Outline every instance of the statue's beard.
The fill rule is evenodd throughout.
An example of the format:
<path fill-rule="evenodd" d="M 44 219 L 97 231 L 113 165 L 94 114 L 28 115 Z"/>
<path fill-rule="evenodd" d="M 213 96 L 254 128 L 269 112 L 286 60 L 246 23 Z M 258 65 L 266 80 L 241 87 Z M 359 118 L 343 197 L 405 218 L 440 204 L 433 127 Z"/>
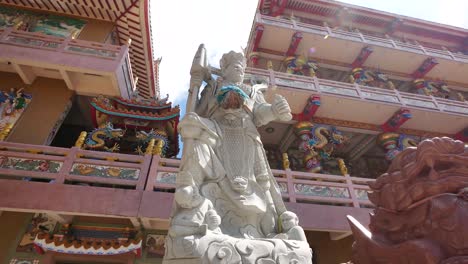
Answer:
<path fill-rule="evenodd" d="M 241 96 L 238 93 L 231 91 L 229 92 L 228 92 L 220 104 L 223 109 L 237 109 L 241 108 L 243 104 L 243 100 Z"/>

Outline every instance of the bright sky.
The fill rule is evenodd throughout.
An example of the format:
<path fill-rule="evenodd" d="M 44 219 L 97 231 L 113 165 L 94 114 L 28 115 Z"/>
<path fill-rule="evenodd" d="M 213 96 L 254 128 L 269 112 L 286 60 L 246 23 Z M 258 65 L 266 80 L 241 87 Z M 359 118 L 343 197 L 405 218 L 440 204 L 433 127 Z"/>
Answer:
<path fill-rule="evenodd" d="M 156 57 L 162 57 L 160 72 L 160 81 L 161 93 L 163 97 L 169 93 L 172 102 L 181 106 L 181 113 L 185 113 L 185 107 L 190 77 L 190 69 L 192 61 L 200 43 L 204 43 L 207 50 L 209 63 L 214 66 L 218 66 L 221 55 L 231 50 L 241 51 L 241 47 L 245 49 L 257 5 L 257 0 L 181 0 L 177 1 L 169 0 L 151 0 L 151 19 L 153 34 L 153 47 Z"/>
<path fill-rule="evenodd" d="M 222 54 L 231 50 L 241 51 L 241 47 L 246 47 L 257 5 L 257 0 L 180 0 L 176 1 L 170 0 L 151 0 L 151 21 L 153 33 L 153 47 L 155 56 L 163 58 L 160 67 L 160 80 L 161 95 L 170 94 L 170 100 L 175 105 L 181 105 L 181 114 L 184 114 L 190 77 L 190 68 L 193 57 L 200 43 L 204 43 L 207 49 L 209 63 L 214 66 L 218 66 Z M 468 28 L 468 0 L 342 0 L 344 2 L 393 13 L 460 27 Z"/>

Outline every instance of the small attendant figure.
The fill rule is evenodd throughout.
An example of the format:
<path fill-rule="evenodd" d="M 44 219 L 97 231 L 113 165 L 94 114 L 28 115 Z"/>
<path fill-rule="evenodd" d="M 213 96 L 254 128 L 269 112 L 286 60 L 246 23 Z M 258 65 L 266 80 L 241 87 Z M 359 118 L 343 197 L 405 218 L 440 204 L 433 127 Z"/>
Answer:
<path fill-rule="evenodd" d="M 177 189 L 175 193 L 175 200 L 180 208 L 172 219 L 172 225 L 169 231 L 169 235 L 173 237 L 179 237 L 195 235 L 204 235 L 208 232 L 218 233 L 221 234 L 219 227 L 221 223 L 221 219 L 214 209 L 212 202 L 200 195 L 197 187 L 193 186 L 185 186 Z"/>
<path fill-rule="evenodd" d="M 296 214 L 290 211 L 286 211 L 280 215 L 281 224 L 283 233 L 281 233 L 275 236 L 275 238 L 293 240 L 303 241 L 307 241 L 307 239 L 304 230 L 298 224 L 298 218 Z"/>

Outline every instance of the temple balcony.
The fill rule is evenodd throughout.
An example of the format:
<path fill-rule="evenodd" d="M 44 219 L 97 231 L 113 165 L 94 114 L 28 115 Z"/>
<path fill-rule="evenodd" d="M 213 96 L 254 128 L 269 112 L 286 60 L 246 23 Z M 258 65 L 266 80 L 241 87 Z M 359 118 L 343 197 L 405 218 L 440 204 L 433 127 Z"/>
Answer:
<path fill-rule="evenodd" d="M 171 212 L 176 173 L 180 164 L 180 160 L 162 158 L 156 155 L 140 156 L 83 150 L 76 147 L 64 148 L 4 142 L 0 142 L 0 211 L 45 212 L 61 215 L 84 215 L 126 218 L 137 224 L 141 222 L 146 228 L 161 229 L 168 229 L 168 220 Z M 350 213 L 362 223 L 368 223 L 371 204 L 367 197 L 367 184 L 371 179 L 332 175 L 299 172 L 287 170 L 273 170 L 288 209 L 297 213 L 301 220 L 301 225 L 307 230 L 328 231 L 333 239 L 339 239 L 348 235 L 350 231 L 345 216 Z"/>
<path fill-rule="evenodd" d="M 32 84 L 37 77 L 44 77 L 63 80 L 69 89 L 83 95 L 103 95 L 128 97 L 134 89 L 136 84 L 132 73 L 127 46 L 119 46 L 81 40 L 51 36 L 37 33 L 9 29 L 0 29 L 0 71 L 17 73 L 25 84 Z"/>
<path fill-rule="evenodd" d="M 402 108 L 411 109 L 412 117 L 400 128 L 411 130 L 416 130 L 436 133 L 452 136 L 466 127 L 468 114 L 468 102 L 457 101 L 430 96 L 401 92 L 395 89 L 387 89 L 334 81 L 312 77 L 301 76 L 267 70 L 248 68 L 245 74 L 260 76 L 269 80 L 270 86 L 274 89 L 268 89 L 266 97 L 269 102 L 273 94 L 278 93 L 286 97 L 291 107 L 293 113 L 301 113 L 310 95 L 319 95 L 321 99 L 321 105 L 315 114 L 316 117 L 381 126 L 397 111 Z"/>
<path fill-rule="evenodd" d="M 253 28 L 259 25 L 263 26 L 262 36 L 256 48 L 256 52 L 271 54 L 283 57 L 290 46 L 293 35 L 297 32 L 302 33 L 302 39 L 296 50 L 295 54 L 307 54 L 318 60 L 351 64 L 361 49 L 367 46 L 371 46 L 374 52 L 366 61 L 363 66 L 397 73 L 410 73 L 414 71 L 430 56 L 438 60 L 437 71 L 431 71 L 426 76 L 433 79 L 439 79 L 466 84 L 466 72 L 468 72 L 468 55 L 453 53 L 446 49 L 442 50 L 402 42 L 388 38 L 381 38 L 360 33 L 331 28 L 327 26 L 318 26 L 265 15 L 257 13 Z M 253 45 L 250 45 L 248 52 L 252 52 Z M 253 29 L 251 34 L 256 34 Z"/>

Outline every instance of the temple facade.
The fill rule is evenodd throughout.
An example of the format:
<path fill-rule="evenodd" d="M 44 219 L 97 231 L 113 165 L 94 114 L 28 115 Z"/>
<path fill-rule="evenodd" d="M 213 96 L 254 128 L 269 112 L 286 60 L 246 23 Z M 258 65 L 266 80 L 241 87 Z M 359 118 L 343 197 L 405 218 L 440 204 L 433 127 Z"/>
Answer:
<path fill-rule="evenodd" d="M 176 156 L 179 151 L 178 137 L 179 107 L 171 104 L 168 96 L 159 94 L 158 71 L 161 60 L 153 57 L 150 31 L 149 0 L 56 0 L 0 0 L 0 173 L 0 263 L 24 264 L 109 263 L 162 263 L 179 162 Z M 258 5 L 245 54 L 248 59 L 245 80 L 249 84 L 268 83 L 264 96 L 270 103 L 277 93 L 287 98 L 293 113 L 293 121 L 273 122 L 258 129 L 270 167 L 278 183 L 287 209 L 297 214 L 313 252 L 313 263 L 326 264 L 350 261 L 353 238 L 345 215 L 351 215 L 361 223 L 368 225 L 372 204 L 367 197 L 368 183 L 384 172 L 397 154 L 427 138 L 445 135 L 468 143 L 468 30 L 327 0 L 314 1 L 292 0 L 279 1 L 261 0 Z M 219 75 L 218 69 L 212 68 L 212 75 Z"/>
<path fill-rule="evenodd" d="M 0 1 L 0 122 L 1 213 L 0 218 L 0 263 L 152 263 L 164 255 L 164 221 L 157 221 L 151 214 L 159 210 L 152 205 L 168 203 L 156 197 L 143 198 L 144 194 L 153 194 L 145 185 L 162 158 L 175 158 L 179 151 L 178 138 L 179 107 L 172 105 L 167 95 L 159 95 L 158 75 L 161 59 L 153 58 L 149 11 L 150 0 L 84 1 L 39 1 Z"/>
<path fill-rule="evenodd" d="M 275 94 L 280 94 L 287 98 L 293 113 L 293 122 L 272 123 L 259 129 L 272 168 L 277 170 L 277 179 L 283 192 L 283 197 L 298 215 L 314 253 L 314 263 L 340 263 L 349 261 L 353 239 L 344 221 L 345 214 L 356 216 L 361 223 L 368 224 L 369 203 L 366 184 L 385 172 L 396 155 L 408 147 L 415 146 L 422 140 L 438 136 L 446 136 L 468 142 L 468 77 L 462 73 L 468 70 L 468 30 L 333 1 L 274 1 L 264 0 L 259 3 L 251 31 L 246 54 L 249 58 L 247 71 L 252 77 L 252 82 L 268 82 L 270 88 L 266 93 L 267 102 Z"/>

